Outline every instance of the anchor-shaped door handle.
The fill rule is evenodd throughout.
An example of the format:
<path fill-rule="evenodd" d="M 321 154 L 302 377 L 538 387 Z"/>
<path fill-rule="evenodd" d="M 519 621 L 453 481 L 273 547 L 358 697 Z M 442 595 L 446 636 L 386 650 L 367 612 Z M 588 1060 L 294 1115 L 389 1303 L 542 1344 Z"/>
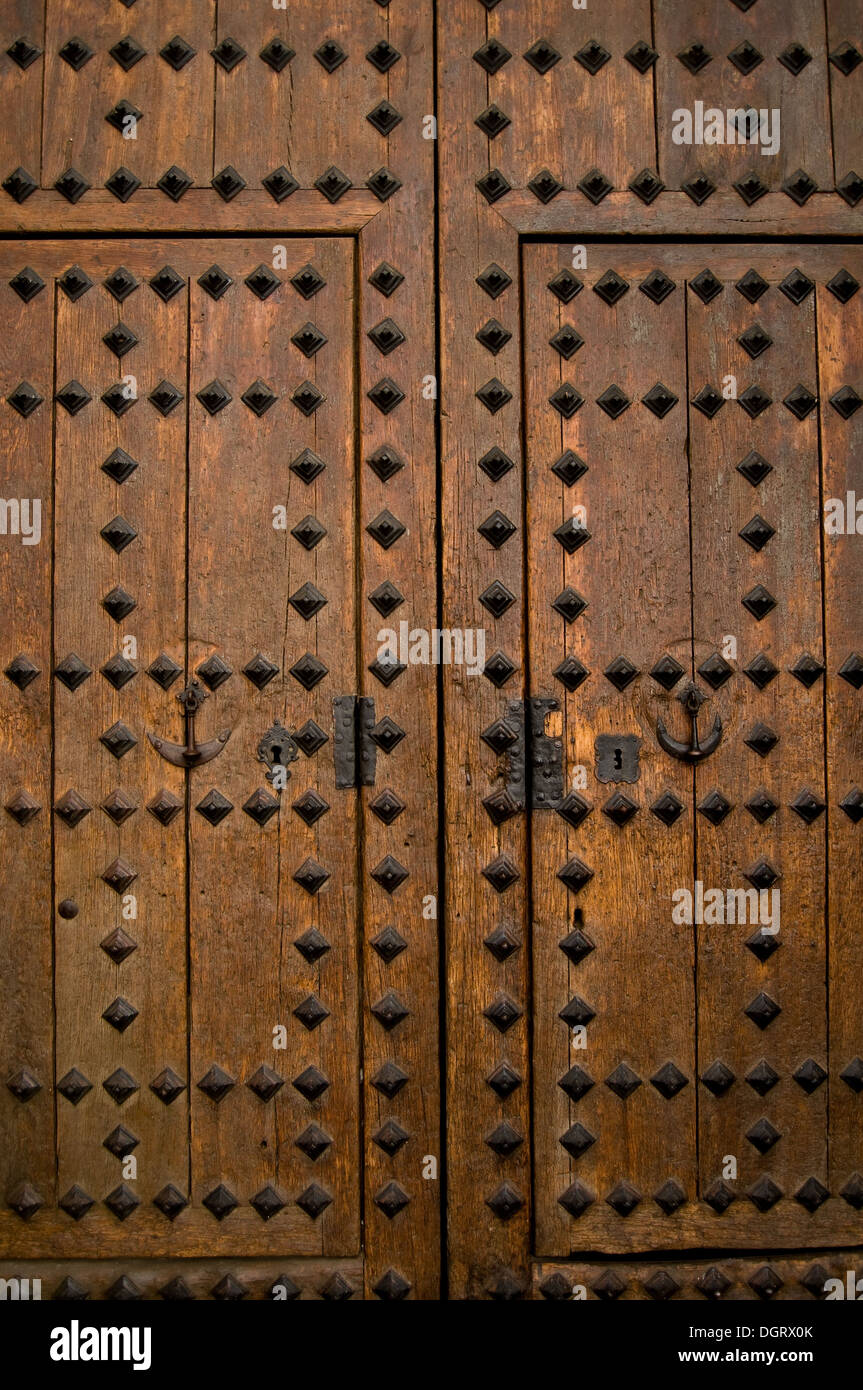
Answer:
<path fill-rule="evenodd" d="M 699 740 L 698 725 L 698 716 L 701 706 L 707 698 L 693 682 L 689 682 L 678 697 L 690 719 L 691 725 L 690 740 L 688 744 L 673 738 L 668 732 L 663 720 L 659 717 L 656 728 L 657 739 L 662 749 L 679 760 L 694 765 L 704 760 L 713 753 L 721 741 L 723 728 L 720 716 L 716 714 L 711 731 L 703 741 Z"/>
<path fill-rule="evenodd" d="M 230 736 L 231 730 L 223 730 L 214 739 L 200 744 L 196 742 L 195 719 L 201 705 L 209 694 L 194 677 L 187 687 L 176 697 L 183 707 L 185 735 L 185 745 L 170 742 L 149 732 L 147 736 L 158 753 L 169 762 L 179 767 L 194 767 L 212 760 L 223 750 Z"/>

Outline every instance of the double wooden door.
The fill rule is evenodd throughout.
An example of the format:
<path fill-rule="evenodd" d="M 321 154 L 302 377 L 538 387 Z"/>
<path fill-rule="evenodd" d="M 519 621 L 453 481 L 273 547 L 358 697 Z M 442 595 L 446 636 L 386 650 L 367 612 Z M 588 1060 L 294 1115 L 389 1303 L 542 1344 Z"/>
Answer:
<path fill-rule="evenodd" d="M 362 0 L 320 13 L 304 3 L 16 0 L 2 26 L 0 82 L 15 119 L 4 128 L 0 252 L 0 807 L 0 982 L 0 1277 L 37 1276 L 57 1299 L 814 1298 L 855 1263 L 863 1240 L 863 1073 L 858 951 L 863 657 L 858 508 L 863 389 L 859 146 L 851 119 L 863 67 L 843 0 L 795 11 L 793 44 L 768 4 L 718 0 L 710 33 L 674 0 L 562 15 L 558 6 L 455 0 L 451 12 Z M 672 108 L 699 99 L 783 104 L 784 146 L 752 182 L 752 151 L 682 149 L 668 134 Z"/>

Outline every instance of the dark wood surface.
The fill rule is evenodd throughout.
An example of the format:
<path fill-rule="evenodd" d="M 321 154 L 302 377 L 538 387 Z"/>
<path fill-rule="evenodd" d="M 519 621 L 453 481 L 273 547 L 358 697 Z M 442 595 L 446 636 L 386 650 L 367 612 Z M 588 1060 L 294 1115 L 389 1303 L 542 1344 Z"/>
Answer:
<path fill-rule="evenodd" d="M 859 828 L 841 806 L 861 784 L 859 694 L 837 670 L 862 645 L 856 536 L 824 534 L 823 501 L 858 493 L 861 411 L 844 420 L 829 400 L 844 385 L 861 392 L 860 292 L 843 304 L 827 285 L 843 265 L 863 282 L 859 251 L 863 32 L 855 0 L 794 4 L 620 0 L 582 11 L 545 0 L 454 0 L 442 10 L 398 0 L 275 9 L 256 0 L 9 0 L 0 19 L 0 183 L 22 167 L 37 186 L 22 202 L 0 189 L 0 419 L 4 498 L 41 497 L 41 544 L 0 535 L 1 665 L 24 652 L 41 673 L 22 691 L 0 676 L 0 802 L 3 818 L 2 1044 L 0 1254 L 104 1295 L 133 1254 L 149 1298 L 176 1271 L 208 1297 L 214 1253 L 264 1298 L 274 1260 L 312 1297 L 393 1298 L 557 1297 L 561 1275 L 592 1285 L 615 1264 L 631 1297 L 658 1297 L 656 1252 L 674 1250 L 672 1297 L 698 1297 L 703 1265 L 682 1252 L 712 1250 L 737 1299 L 765 1262 L 784 1279 L 777 1298 L 809 1296 L 811 1262 L 843 1263 L 829 1248 L 863 1243 L 854 1193 L 863 1186 L 854 1059 L 859 1056 Z M 566 786 L 584 765 L 591 812 L 577 829 L 551 811 L 518 811 L 497 824 L 482 800 L 506 787 L 507 762 L 481 737 L 513 701 L 555 695 L 545 733 L 562 739 Z M 761 854 L 782 874 L 782 947 L 763 964 L 741 943 L 745 929 L 672 926 L 667 891 L 695 878 L 734 887 Z M 682 734 L 686 715 L 646 672 L 662 650 L 694 670 L 732 635 L 734 676 L 710 697 L 726 728 L 720 749 L 695 775 L 657 747 L 656 718 Z M 188 777 L 156 756 L 144 731 L 180 738 L 180 707 L 145 672 L 162 650 L 188 675 L 215 653 L 234 671 L 202 708 L 201 734 L 234 729 L 223 755 Z M 411 665 L 388 685 L 375 672 L 382 628 L 481 630 L 514 669 L 499 686 L 461 666 Z M 336 694 L 364 695 L 405 733 L 389 755 L 378 749 L 375 787 L 335 787 L 331 700 Z M 781 108 L 781 149 L 674 144 L 673 112 L 695 104 Z M 292 727 L 314 717 L 331 742 L 294 764 L 278 815 L 259 827 L 242 806 L 265 782 L 256 743 L 276 716 Z M 615 787 L 594 781 L 594 737 L 623 729 L 643 737 L 636 817 L 621 829 L 602 812 Z M 774 404 L 754 421 L 731 401 L 710 421 L 687 402 L 728 372 L 768 389 Z M 123 1222 L 104 1203 L 122 1168 L 102 1142 L 118 1123 L 134 1133 L 139 1207 Z M 563 305 L 546 286 L 586 242 L 585 290 Z M 550 533 L 580 504 L 594 539 L 570 557 Z M 736 1199 L 722 1215 L 703 1201 L 729 1153 L 737 1157 Z M 118 420 L 98 396 L 128 371 L 145 397 Z M 101 876 L 118 855 L 134 869 L 135 920 Z M 99 671 L 132 635 L 137 675 L 117 691 Z M 558 1013 L 577 995 L 596 1013 L 581 1051 Z M 282 287 L 261 302 L 242 279 L 276 256 Z M 762 1034 L 741 1010 L 763 988 L 783 1011 Z M 120 264 L 144 283 L 120 306 L 98 282 Z M 749 447 L 769 457 L 774 471 L 753 490 L 734 466 Z M 590 471 L 567 488 L 549 468 L 564 447 L 579 451 Z M 328 1091 L 309 1104 L 290 1082 L 311 1061 L 328 1075 Z M 588 288 L 611 266 L 632 286 L 613 308 Z M 98 944 L 121 920 L 138 949 L 115 965 Z M 266 1104 L 244 1084 L 263 1061 L 286 1081 Z M 121 486 L 98 467 L 117 444 L 141 465 Z M 215 1062 L 237 1083 L 218 1105 L 195 1085 Z M 307 649 L 329 669 L 309 693 L 288 672 Z M 98 740 L 120 718 L 139 742 L 117 762 Z M 657 379 L 680 398 L 662 421 L 638 402 Z M 781 735 L 763 762 L 741 740 L 759 718 Z M 334 1141 L 316 1161 L 293 1142 L 310 1118 Z M 193 1201 L 172 1223 L 151 1202 L 168 1181 Z M 98 533 L 119 512 L 139 535 L 117 555 Z M 760 624 L 739 603 L 759 581 L 780 601 Z M 119 364 L 101 338 L 119 320 L 141 340 Z M 93 671 L 76 692 L 51 673 L 70 651 Z M 312 897 L 291 876 L 309 855 L 332 873 Z M 756 511 L 777 530 L 758 554 L 737 533 Z M 4 399 L 25 379 L 45 398 L 26 421 Z M 260 376 L 279 398 L 259 419 L 239 397 Z M 549 603 L 568 584 L 590 605 L 570 626 Z M 300 380 L 316 382 L 327 400 L 307 418 L 289 401 Z M 636 288 L 659 265 L 678 285 L 661 305 Z M 547 399 L 567 379 L 587 402 L 565 421 Z M 308 261 L 328 283 L 306 301 L 286 281 Z M 306 623 L 289 600 L 309 580 L 328 602 Z M 740 671 L 762 650 L 781 673 L 761 691 Z M 94 397 L 77 416 L 50 399 L 72 378 Z M 307 487 L 288 466 L 305 445 L 328 465 Z M 51 808 L 73 787 L 93 808 L 76 827 Z M 719 1099 L 697 1077 L 719 1057 L 737 1078 Z M 624 1060 L 643 1082 L 624 1102 L 603 1081 Z M 115 625 L 100 600 L 121 582 L 138 607 Z M 116 995 L 140 1011 L 122 1035 L 99 1016 Z M 194 808 L 212 786 L 234 804 L 216 827 Z M 556 875 L 573 854 L 595 873 L 577 896 Z M 776 286 L 798 265 L 816 288 L 796 306 Z M 557 1082 L 577 1062 L 597 1084 L 575 1103 Z M 576 1220 L 557 1199 L 580 1179 L 597 1200 Z M 295 1201 L 313 1179 L 334 1199 L 315 1221 Z M 56 1204 L 76 1182 L 96 1203 L 77 1223 Z M 634 402 L 615 422 L 594 401 L 615 381 Z M 145 398 L 166 377 L 184 398 L 164 419 Z M 195 393 L 217 377 L 235 399 L 211 417 Z M 313 787 L 331 808 L 307 827 L 291 803 Z M 142 112 L 134 141 L 104 118 L 123 100 Z M 689 1083 L 666 1100 L 649 1079 L 672 1060 Z M 596 948 L 575 966 L 557 943 L 579 925 Z M 140 1087 L 119 1106 L 101 1084 L 120 1065 Z M 771 288 L 752 306 L 732 286 L 753 265 Z M 601 673 L 620 654 L 642 673 L 621 693 Z M 239 1203 L 221 1222 L 201 1202 L 221 1180 Z M 99 804 L 123 787 L 139 808 L 116 826 Z M 736 338 L 757 321 L 774 343 L 752 362 Z M 573 695 L 552 673 L 566 656 L 592 672 Z M 801 422 L 781 402 L 799 381 L 819 398 Z M 806 651 L 827 666 L 808 690 L 787 669 Z M 186 1084 L 169 1107 L 149 1087 L 166 1065 Z M 308 552 L 289 533 L 310 512 L 328 534 Z M 75 1106 L 55 1086 L 74 1065 L 93 1086 Z M 768 1174 L 783 1197 L 761 1213 L 744 1193 Z M 8 282 L 29 265 L 46 284 L 26 305 Z M 328 343 L 307 360 L 291 339 L 309 319 Z M 236 281 L 217 301 L 197 281 L 214 262 Z M 477 529 L 498 509 L 515 530 L 498 549 Z M 145 282 L 168 263 L 182 283 L 166 304 Z M 308 1032 L 291 1011 L 314 994 L 330 1014 Z M 565 362 L 548 340 L 570 323 L 586 342 Z M 258 651 L 279 669 L 260 691 L 242 671 Z M 580 1120 L 597 1141 L 577 1159 L 559 1141 Z M 59 282 L 75 262 L 96 282 L 74 302 Z M 312 926 L 331 950 L 307 963 L 292 943 Z M 264 1222 L 249 1201 L 269 1183 L 286 1206 Z M 158 55 L 175 34 L 196 51 L 177 72 Z M 734 807 L 719 826 L 697 809 L 719 787 Z M 781 1078 L 762 1096 L 744 1078 L 763 1057 Z M 789 805 L 804 787 L 827 806 L 809 825 Z M 641 1198 L 629 1217 L 604 1200 L 625 1179 Z M 791 1076 L 808 1057 L 828 1073 L 809 1095 Z M 389 855 L 408 873 L 392 894 L 372 874 Z M 668 789 L 685 807 L 669 828 L 649 808 Z M 164 827 L 146 807 L 164 788 L 182 807 Z M 653 1196 L 672 1177 L 688 1200 L 666 1216 Z M 708 265 L 725 288 L 704 305 L 691 282 Z M 385 377 L 404 395 L 387 415 L 368 394 Z M 779 808 L 759 825 L 744 804 L 762 787 Z M 127 35 L 146 52 L 125 71 L 109 50 Z M 763 1155 L 746 1135 L 764 1117 L 781 1135 Z M 278 73 L 258 55 L 275 38 L 295 51 Z M 683 190 L 699 168 L 716 186 L 701 207 Z M 53 185 L 71 168 L 90 186 L 72 203 Z M 485 873 L 502 855 L 518 876 L 498 893 Z M 141 182 L 125 203 L 109 190 L 119 165 Z M 173 165 L 192 183 L 176 202 L 158 184 Z M 264 181 L 281 165 L 297 186 L 280 202 Z M 388 581 L 402 597 L 388 618 L 369 599 Z M 385 510 L 405 529 L 389 548 L 374 533 Z M 93 52 L 76 72 L 60 51 L 74 36 Z M 631 186 L 646 168 L 664 187 L 649 204 Z M 497 379 L 509 395 L 493 413 L 476 393 Z M 762 57 L 747 75 L 729 57 L 745 41 Z M 558 56 L 543 74 L 526 57 L 542 39 Z M 388 354 L 374 330 L 389 317 L 404 339 Z M 383 261 L 404 277 L 390 296 L 374 283 Z M 813 1212 L 795 1195 L 814 1181 L 830 1194 Z M 711 56 L 696 75 L 679 58 L 694 42 Z M 368 461 L 386 448 L 403 466 L 385 478 Z M 40 51 L 22 68 L 6 50 L 21 38 Z M 809 56 L 796 76 L 779 59 L 793 43 Z M 740 180 L 755 171 L 768 191 L 749 204 Z M 30 1184 L 44 1205 L 26 1221 L 18 1212 Z M 597 203 L 581 183 L 592 168 L 607 181 Z M 391 1096 L 377 1083 L 395 1065 L 407 1079 Z M 816 189 L 798 204 L 791 181 L 802 169 Z M 246 185 L 227 199 L 217 190 L 227 168 Z M 656 52 L 643 71 L 627 55 L 641 42 Z M 404 807 L 392 821 L 379 814 L 387 789 Z M 405 945 L 391 960 L 378 947 L 393 929 Z M 274 505 L 286 504 L 289 531 L 272 530 Z M 269 1045 L 278 1023 L 288 1027 L 287 1053 Z M 478 281 L 495 264 L 508 284 Z M 506 1064 L 513 1092 L 494 1090 Z M 494 475 L 493 449 L 513 464 Z"/>

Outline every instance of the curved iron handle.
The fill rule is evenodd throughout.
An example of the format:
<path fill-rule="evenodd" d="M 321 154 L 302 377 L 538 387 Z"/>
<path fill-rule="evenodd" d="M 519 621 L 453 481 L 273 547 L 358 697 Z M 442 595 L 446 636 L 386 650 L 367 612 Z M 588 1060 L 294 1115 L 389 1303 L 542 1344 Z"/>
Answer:
<path fill-rule="evenodd" d="M 698 713 L 706 698 L 691 681 L 679 697 L 690 719 L 691 724 L 690 739 L 688 744 L 674 738 L 669 734 L 662 718 L 657 719 L 656 733 L 658 741 L 662 749 L 679 760 L 689 764 L 695 764 L 703 761 L 713 753 L 721 741 L 723 728 L 720 716 L 716 714 L 711 731 L 703 741 L 699 740 L 698 727 Z"/>
<path fill-rule="evenodd" d="M 176 697 L 183 707 L 184 718 L 185 744 L 172 743 L 148 731 L 147 736 L 152 745 L 161 756 L 174 765 L 186 768 L 201 765 L 213 759 L 223 750 L 231 734 L 231 730 L 223 730 L 213 739 L 198 745 L 195 733 L 195 717 L 208 693 L 194 677 L 189 685 Z"/>

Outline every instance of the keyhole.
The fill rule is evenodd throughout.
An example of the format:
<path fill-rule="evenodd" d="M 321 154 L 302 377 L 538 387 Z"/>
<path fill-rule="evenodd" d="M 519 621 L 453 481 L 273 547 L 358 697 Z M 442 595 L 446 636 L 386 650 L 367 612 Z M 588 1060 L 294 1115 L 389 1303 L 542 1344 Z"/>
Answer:
<path fill-rule="evenodd" d="M 613 751 L 614 761 L 613 766 L 615 771 L 622 770 L 623 765 L 622 762 L 622 750 L 617 746 Z"/>
<path fill-rule="evenodd" d="M 271 749 L 272 759 L 274 764 L 281 764 L 281 747 L 278 745 L 273 745 Z"/>

